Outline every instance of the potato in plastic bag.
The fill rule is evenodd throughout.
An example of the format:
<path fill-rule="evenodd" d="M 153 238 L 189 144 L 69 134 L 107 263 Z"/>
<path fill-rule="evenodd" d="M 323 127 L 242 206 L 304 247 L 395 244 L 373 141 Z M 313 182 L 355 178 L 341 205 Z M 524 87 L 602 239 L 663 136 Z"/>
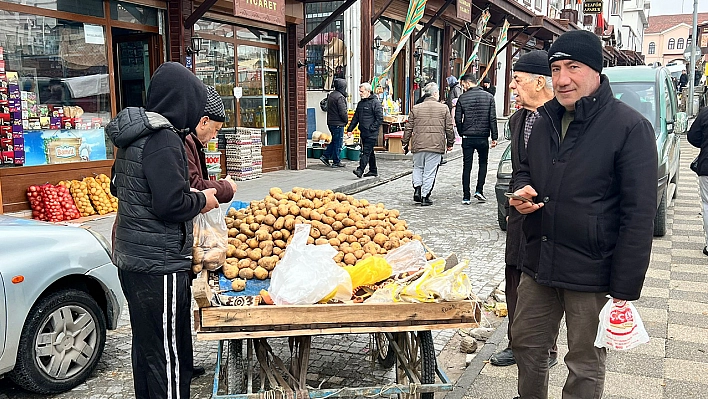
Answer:
<path fill-rule="evenodd" d="M 385 259 L 392 268 L 392 274 L 395 275 L 407 272 L 421 270 L 426 264 L 425 250 L 421 242 L 417 240 L 413 240 L 393 250 L 386 254 Z"/>
<path fill-rule="evenodd" d="M 224 214 L 219 207 L 208 212 L 199 214 L 193 219 L 194 246 L 200 248 L 204 251 L 203 262 L 203 267 L 210 271 L 216 270 L 224 264 L 228 247 L 228 230 L 226 226 Z"/>

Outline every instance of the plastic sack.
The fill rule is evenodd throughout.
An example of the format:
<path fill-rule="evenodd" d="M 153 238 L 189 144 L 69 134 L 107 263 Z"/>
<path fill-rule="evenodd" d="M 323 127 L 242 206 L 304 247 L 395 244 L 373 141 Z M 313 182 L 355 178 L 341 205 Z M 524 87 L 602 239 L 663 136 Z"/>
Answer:
<path fill-rule="evenodd" d="M 197 265 L 202 264 L 203 268 L 210 271 L 218 270 L 225 262 L 228 243 L 228 232 L 223 211 L 219 207 L 208 212 L 198 214 L 193 220 L 193 234 L 194 238 L 193 255 L 193 264 Z"/>
<path fill-rule="evenodd" d="M 468 266 L 468 261 L 462 262 L 447 271 L 444 270 L 446 263 L 444 259 L 435 259 L 428 263 L 422 276 L 404 287 L 397 296 L 404 302 L 427 302 L 458 301 L 466 299 L 470 297 L 472 293 L 472 288 L 468 276 L 462 271 Z"/>
<path fill-rule="evenodd" d="M 616 304 L 611 297 L 602 309 L 599 315 L 599 324 L 594 346 L 600 348 L 606 348 L 618 350 L 629 350 L 641 344 L 649 342 L 649 337 L 646 331 L 640 316 L 633 304 L 628 301 L 623 301 Z"/>
<path fill-rule="evenodd" d="M 286 248 L 284 257 L 273 271 L 268 292 L 276 305 L 295 305 L 314 304 L 326 297 L 332 292 L 336 290 L 334 298 L 342 301 L 351 299 L 352 289 L 351 278 L 347 272 L 336 264 L 333 258 L 338 252 L 330 245 L 308 245 L 307 240 L 311 226 L 307 224 L 296 224 L 292 241 Z"/>
<path fill-rule="evenodd" d="M 377 256 L 373 256 L 359 261 L 353 266 L 345 266 L 343 269 L 348 272 L 351 278 L 353 288 L 359 287 L 365 285 L 370 285 L 386 279 L 392 275 L 392 268 L 384 258 Z"/>
<path fill-rule="evenodd" d="M 395 275 L 411 271 L 416 271 L 421 269 L 426 266 L 425 250 L 421 242 L 417 240 L 413 240 L 391 251 L 385 256 L 385 260 L 392 266 L 392 274 Z"/>

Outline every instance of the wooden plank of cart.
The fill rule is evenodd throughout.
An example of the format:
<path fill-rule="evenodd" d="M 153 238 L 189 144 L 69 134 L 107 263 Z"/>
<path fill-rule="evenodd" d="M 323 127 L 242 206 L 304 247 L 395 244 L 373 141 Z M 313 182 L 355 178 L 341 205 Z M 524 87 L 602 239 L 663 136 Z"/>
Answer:
<path fill-rule="evenodd" d="M 278 306 L 209 306 L 209 290 L 205 277 L 194 281 L 195 298 L 200 306 L 195 312 L 195 326 L 198 340 L 219 340 L 212 398 L 218 399 L 282 399 L 306 398 L 317 399 L 351 396 L 394 395 L 401 397 L 431 399 L 434 392 L 453 390 L 453 383 L 437 365 L 431 330 L 477 327 L 480 316 L 480 305 L 473 300 L 435 303 L 398 303 L 384 304 L 372 303 Z M 357 334 L 374 333 L 377 361 L 386 368 L 396 366 L 396 381 L 381 386 L 316 389 L 307 387 L 306 379 L 312 335 Z M 288 337 L 293 349 L 291 364 L 287 365 L 273 354 L 267 339 Z M 250 367 L 255 362 L 261 382 L 254 388 L 255 371 Z"/>

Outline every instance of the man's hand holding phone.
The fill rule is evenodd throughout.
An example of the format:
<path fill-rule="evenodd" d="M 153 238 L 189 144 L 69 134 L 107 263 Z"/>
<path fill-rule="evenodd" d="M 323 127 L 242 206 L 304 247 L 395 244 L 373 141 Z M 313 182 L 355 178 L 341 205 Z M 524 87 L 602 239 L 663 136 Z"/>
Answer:
<path fill-rule="evenodd" d="M 529 214 L 543 207 L 544 203 L 534 203 L 532 199 L 538 195 L 536 191 L 529 185 L 528 185 L 517 191 L 512 194 L 507 195 L 509 198 L 509 205 L 515 207 L 519 213 L 524 214 Z"/>

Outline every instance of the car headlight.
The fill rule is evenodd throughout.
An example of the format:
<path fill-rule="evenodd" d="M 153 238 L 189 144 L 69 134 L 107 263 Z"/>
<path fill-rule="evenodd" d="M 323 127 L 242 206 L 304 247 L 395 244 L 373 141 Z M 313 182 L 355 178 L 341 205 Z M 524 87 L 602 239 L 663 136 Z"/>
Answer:
<path fill-rule="evenodd" d="M 505 160 L 501 162 L 500 163 L 498 170 L 498 174 L 501 175 L 508 175 L 512 174 L 512 164 L 511 160 Z"/>
<path fill-rule="evenodd" d="M 112 259 L 112 252 L 110 244 L 101 234 L 97 232 L 92 230 L 89 228 L 90 229 L 85 229 L 90 233 L 97 239 L 104 249 L 108 255 L 108 257 Z"/>

